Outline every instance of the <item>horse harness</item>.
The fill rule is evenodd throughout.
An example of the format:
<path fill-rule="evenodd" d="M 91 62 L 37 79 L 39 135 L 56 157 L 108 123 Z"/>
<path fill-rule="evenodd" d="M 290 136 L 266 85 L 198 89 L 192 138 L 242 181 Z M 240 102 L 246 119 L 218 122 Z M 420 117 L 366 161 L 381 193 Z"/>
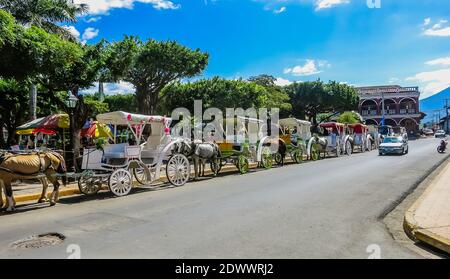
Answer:
<path fill-rule="evenodd" d="M 4 153 L 0 154 L 0 169 L 9 173 L 21 175 L 27 175 L 31 176 L 32 175 L 36 175 L 45 171 L 49 168 L 50 168 L 54 169 L 51 163 L 48 168 L 44 170 L 44 158 L 40 155 L 45 153 L 37 151 L 36 152 L 28 154 L 13 154 L 9 153 L 9 154 Z M 7 168 L 3 167 L 1 167 L 1 164 L 11 158 L 16 157 L 21 155 L 34 155 L 38 156 L 39 164 L 39 171 L 35 173 L 30 174 L 26 174 L 18 172 L 15 172 Z M 56 154 L 52 153 L 53 154 L 59 158 Z"/>

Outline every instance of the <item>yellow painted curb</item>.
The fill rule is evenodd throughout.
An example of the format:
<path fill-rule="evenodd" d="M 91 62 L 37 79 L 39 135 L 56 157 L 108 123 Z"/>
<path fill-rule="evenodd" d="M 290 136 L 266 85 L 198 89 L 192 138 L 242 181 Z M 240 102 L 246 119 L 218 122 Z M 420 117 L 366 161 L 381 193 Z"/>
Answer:
<path fill-rule="evenodd" d="M 430 230 L 424 229 L 419 229 L 415 231 L 415 237 L 419 240 L 432 246 L 446 252 L 450 254 L 450 239 L 446 238 L 429 231 Z"/>
<path fill-rule="evenodd" d="M 76 183 L 71 183 L 68 187 L 60 186 L 59 197 L 65 197 L 70 196 L 77 195 L 81 194 Z M 27 194 L 14 196 L 14 198 L 17 203 L 22 202 L 36 201 L 37 202 L 41 195 L 41 193 L 35 193 L 31 194 Z M 220 174 L 229 173 L 239 172 L 235 166 L 229 165 L 230 166 L 225 166 L 221 169 Z M 169 182 L 167 177 L 163 176 L 158 180 L 155 181 L 155 183 L 165 183 Z M 248 168 L 253 169 L 258 167 L 257 163 L 250 163 Z M 206 170 L 204 175 L 209 175 L 213 174 L 211 170 Z M 135 181 L 133 186 L 138 186 L 142 185 Z M 102 190 L 107 190 L 109 187 L 102 187 Z M 291 162 L 290 159 L 286 159 L 286 163 Z M 48 198 L 51 194 L 51 192 L 47 194 Z M 3 199 L 5 204 L 7 202 Z"/>

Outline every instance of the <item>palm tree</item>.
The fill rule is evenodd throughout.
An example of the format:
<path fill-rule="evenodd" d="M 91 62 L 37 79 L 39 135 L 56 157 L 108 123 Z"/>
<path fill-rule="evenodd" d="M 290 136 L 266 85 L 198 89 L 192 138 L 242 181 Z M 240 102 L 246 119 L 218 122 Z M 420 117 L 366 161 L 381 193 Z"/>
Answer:
<path fill-rule="evenodd" d="M 0 8 L 5 10 L 12 14 L 18 22 L 24 25 L 35 26 L 39 27 L 50 33 L 61 34 L 65 39 L 75 40 L 76 38 L 65 28 L 57 24 L 63 22 L 74 23 L 77 21 L 77 17 L 88 11 L 88 6 L 85 4 L 74 4 L 72 0 L 0 0 Z"/>
<path fill-rule="evenodd" d="M 18 22 L 26 26 L 36 26 L 41 28 L 50 33 L 59 34 L 67 40 L 75 41 L 78 39 L 65 28 L 58 24 L 63 22 L 74 23 L 77 21 L 77 16 L 81 15 L 88 10 L 88 6 L 85 4 L 74 4 L 72 0 L 0 0 L 0 9 L 6 10 L 13 15 Z M 36 119 L 36 86 L 32 85 L 30 89 L 30 97 L 29 101 L 30 105 L 30 115 L 31 119 Z"/>

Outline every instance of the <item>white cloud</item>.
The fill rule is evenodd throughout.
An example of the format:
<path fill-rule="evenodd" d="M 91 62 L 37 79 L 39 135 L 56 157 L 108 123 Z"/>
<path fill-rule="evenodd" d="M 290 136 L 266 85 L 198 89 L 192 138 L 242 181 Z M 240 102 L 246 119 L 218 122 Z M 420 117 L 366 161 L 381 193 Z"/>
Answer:
<path fill-rule="evenodd" d="M 422 92 L 423 92 L 421 98 L 425 98 L 431 96 L 436 93 L 437 93 L 450 86 L 450 67 L 449 69 L 435 70 L 437 71 L 422 72 L 415 75 L 406 79 L 408 81 L 415 81 L 423 84 Z"/>
<path fill-rule="evenodd" d="M 89 9 L 89 14 L 106 14 L 110 9 L 120 8 L 133 9 L 135 2 L 150 4 L 157 10 L 176 9 L 180 9 L 181 5 L 168 0 L 74 0 L 74 3 L 79 4 L 83 3 L 88 5 Z"/>
<path fill-rule="evenodd" d="M 291 68 L 288 68 L 284 69 L 284 74 L 291 74 L 295 76 L 307 76 L 317 74 L 322 72 L 321 68 L 325 67 L 329 67 L 331 66 L 327 61 L 323 60 L 316 61 L 311 59 L 307 59 L 304 65 L 298 65 Z"/>
<path fill-rule="evenodd" d="M 97 17 L 93 17 L 86 19 L 85 18 L 85 22 L 90 23 L 96 22 L 100 20 L 102 18 L 99 16 Z"/>
<path fill-rule="evenodd" d="M 431 18 L 425 18 L 424 21 L 423 26 L 428 26 L 431 22 Z"/>
<path fill-rule="evenodd" d="M 449 66 L 450 64 L 450 57 L 442 57 L 444 58 L 440 58 L 428 61 L 425 63 L 428 65 L 434 66 L 437 65 Z"/>
<path fill-rule="evenodd" d="M 80 33 L 74 26 L 70 26 L 64 25 L 65 26 L 61 26 L 65 29 L 77 39 L 81 38 L 80 37 Z"/>
<path fill-rule="evenodd" d="M 440 20 L 439 22 L 434 24 L 431 28 L 425 29 L 423 34 L 427 36 L 447 37 L 450 36 L 450 26 L 448 26 L 448 20 Z M 425 26 L 429 26 L 427 25 L 431 24 L 431 18 L 428 22 L 427 18 L 425 21 L 429 24 L 423 25 Z"/>
<path fill-rule="evenodd" d="M 276 14 L 280 14 L 286 11 L 286 7 L 282 6 L 284 7 L 278 8 L 280 9 L 275 9 L 273 12 Z"/>
<path fill-rule="evenodd" d="M 350 3 L 350 0 L 316 0 L 315 3 L 316 7 L 316 11 L 323 9 L 326 9 L 331 8 L 334 6 L 340 5 L 342 4 L 346 4 Z"/>
<path fill-rule="evenodd" d="M 289 80 L 279 77 L 277 79 L 276 77 L 275 83 L 276 85 L 281 86 L 286 86 L 292 84 L 293 82 Z"/>
<path fill-rule="evenodd" d="M 91 27 L 87 27 L 89 28 L 86 28 L 82 36 L 83 43 L 89 40 L 98 36 L 99 30 Z"/>

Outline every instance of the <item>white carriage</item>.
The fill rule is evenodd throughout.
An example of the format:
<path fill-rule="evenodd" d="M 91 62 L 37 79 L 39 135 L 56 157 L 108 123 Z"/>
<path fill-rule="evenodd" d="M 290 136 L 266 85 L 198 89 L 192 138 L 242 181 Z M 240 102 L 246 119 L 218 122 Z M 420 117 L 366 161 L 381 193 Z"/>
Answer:
<path fill-rule="evenodd" d="M 190 164 L 188 158 L 184 155 L 176 152 L 173 147 L 183 139 L 171 137 L 169 128 L 172 119 L 161 116 L 148 116 L 119 111 L 97 115 L 98 123 L 113 125 L 114 136 L 110 139 L 111 143 L 107 143 L 101 148 L 83 149 L 82 166 L 83 172 L 78 182 L 80 191 L 85 194 L 95 194 L 100 190 L 103 183 L 107 183 L 111 192 L 117 196 L 127 195 L 133 187 L 133 177 L 141 184 L 148 184 L 160 178 L 161 172 L 165 170 L 166 176 L 170 183 L 176 186 L 182 186 L 187 182 L 190 176 Z M 132 145 L 128 143 L 116 143 L 117 127 L 126 127 L 134 139 Z M 143 139 L 143 133 L 149 125 L 150 134 L 147 139 Z"/>
<path fill-rule="evenodd" d="M 327 144 L 326 148 L 326 152 L 334 152 L 338 158 L 342 154 L 351 155 L 353 150 L 353 138 L 348 133 L 348 129 L 347 125 L 341 123 L 331 122 L 326 123 L 321 123 L 319 126 L 324 130 L 323 138 L 325 138 Z"/>
<path fill-rule="evenodd" d="M 353 148 L 358 147 L 361 152 L 370 151 L 372 150 L 372 142 L 373 140 L 369 132 L 369 128 L 365 125 L 360 123 L 354 123 L 356 124 L 352 124 L 348 125 L 351 134 L 353 138 Z"/>
<path fill-rule="evenodd" d="M 280 131 L 280 139 L 286 146 L 286 150 L 290 155 L 291 159 L 296 163 L 301 163 L 303 160 L 303 156 L 305 153 L 309 159 L 312 153 L 316 152 L 310 140 L 312 138 L 311 131 L 311 122 L 294 118 L 279 119 Z M 277 164 L 279 160 L 276 158 Z"/>

